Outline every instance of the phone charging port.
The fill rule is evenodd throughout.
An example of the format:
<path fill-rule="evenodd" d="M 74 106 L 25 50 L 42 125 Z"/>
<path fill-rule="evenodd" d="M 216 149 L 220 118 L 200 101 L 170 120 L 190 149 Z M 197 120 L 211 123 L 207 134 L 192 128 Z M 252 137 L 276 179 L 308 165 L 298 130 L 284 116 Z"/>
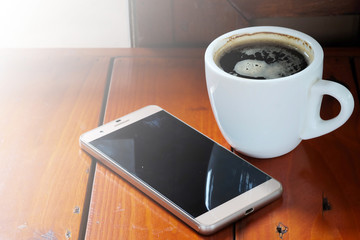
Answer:
<path fill-rule="evenodd" d="M 247 215 L 253 212 L 254 210 L 254 208 L 251 208 L 245 211 L 245 215 Z"/>

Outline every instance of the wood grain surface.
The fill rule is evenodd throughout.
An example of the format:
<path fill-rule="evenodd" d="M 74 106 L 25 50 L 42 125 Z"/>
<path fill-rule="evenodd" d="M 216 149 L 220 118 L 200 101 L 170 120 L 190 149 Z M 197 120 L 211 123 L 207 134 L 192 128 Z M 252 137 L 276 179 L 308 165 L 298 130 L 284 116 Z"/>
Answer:
<path fill-rule="evenodd" d="M 261 160 L 243 157 L 282 182 L 284 189 L 283 197 L 215 234 L 207 237 L 198 234 L 103 165 L 94 163 L 90 157 L 80 149 L 78 142 L 80 134 L 95 127 L 102 122 L 107 122 L 149 104 L 157 104 L 226 147 L 230 147 L 222 136 L 213 117 L 206 90 L 203 57 L 204 49 L 27 49 L 0 49 L 0 70 L 0 239 L 81 239 L 86 235 L 86 239 L 280 239 L 276 229 L 280 222 L 289 228 L 282 239 L 360 239 L 360 111 L 359 104 L 360 48 L 327 49 L 325 53 L 324 78 L 342 83 L 350 89 L 355 99 L 355 109 L 351 117 L 343 126 L 331 133 L 321 137 L 304 141 L 292 152 L 284 156 L 268 160 Z M 339 110 L 339 105 L 333 98 L 325 97 L 322 109 L 322 118 L 332 118 Z M 332 209 L 323 212 L 324 196 Z M 108 73 L 112 75 L 108 93 L 106 86 Z"/>
<path fill-rule="evenodd" d="M 330 50 L 325 60 L 324 77 L 344 84 L 351 90 L 356 103 L 354 112 L 349 121 L 337 130 L 325 136 L 303 142 L 292 152 L 284 156 L 268 160 L 260 160 L 244 157 L 249 161 L 282 182 L 284 189 L 283 197 L 214 235 L 205 237 L 196 233 L 151 200 L 101 164 L 97 164 L 96 169 L 86 235 L 86 239 L 259 239 L 280 239 L 276 229 L 280 222 L 287 226 L 289 230 L 284 234 L 283 239 L 356 239 L 360 238 L 360 195 L 358 189 L 360 185 L 360 135 L 358 90 L 355 82 L 359 72 L 359 57 L 350 57 L 352 53 L 360 52 L 340 49 Z M 149 104 L 159 105 L 224 146 L 229 147 L 219 131 L 211 111 L 206 90 L 202 55 L 159 57 L 155 54 L 154 56 L 120 57 L 115 59 L 104 123 Z M 331 98 L 324 98 L 322 117 L 327 118 L 336 115 L 339 105 Z M 328 200 L 331 210 L 323 211 L 324 197 Z"/>
<path fill-rule="evenodd" d="M 13 50 L 5 49 L 0 51 L 0 179 L 0 239 L 77 239 L 81 233 L 81 225 L 91 163 L 91 158 L 79 149 L 78 139 L 81 133 L 98 125 L 101 106 L 110 58 L 80 54 L 75 50 Z"/>

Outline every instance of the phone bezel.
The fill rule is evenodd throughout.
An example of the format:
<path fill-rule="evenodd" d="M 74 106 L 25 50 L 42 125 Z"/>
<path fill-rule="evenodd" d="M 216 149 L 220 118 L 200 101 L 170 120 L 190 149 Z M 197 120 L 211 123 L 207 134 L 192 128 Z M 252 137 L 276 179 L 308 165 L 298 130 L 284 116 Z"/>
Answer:
<path fill-rule="evenodd" d="M 98 127 L 85 133 L 80 136 L 80 147 L 93 156 L 151 198 L 197 231 L 202 234 L 208 235 L 217 231 L 230 223 L 247 215 L 247 211 L 252 209 L 252 212 L 272 201 L 280 196 L 282 192 L 282 186 L 278 181 L 272 178 L 266 182 L 236 197 L 213 209 L 195 218 L 163 195 L 141 179 L 127 171 L 116 162 L 89 144 L 89 142 L 125 127 L 157 112 L 165 110 L 155 105 L 150 105 Z M 177 119 L 195 131 L 198 131 L 174 116 L 166 112 Z"/>

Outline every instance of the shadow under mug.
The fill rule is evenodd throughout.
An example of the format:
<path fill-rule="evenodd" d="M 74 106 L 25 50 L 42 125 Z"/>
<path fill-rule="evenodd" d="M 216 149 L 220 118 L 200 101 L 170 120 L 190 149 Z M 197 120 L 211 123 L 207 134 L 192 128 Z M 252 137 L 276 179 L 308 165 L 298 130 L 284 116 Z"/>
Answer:
<path fill-rule="evenodd" d="M 324 54 L 320 44 L 310 36 L 295 30 L 279 27 L 264 26 L 244 28 L 227 33 L 214 40 L 207 48 L 205 54 L 205 67 L 207 88 L 213 112 L 218 125 L 224 137 L 234 149 L 246 155 L 258 158 L 270 158 L 280 156 L 293 150 L 302 140 L 317 137 L 329 133 L 344 124 L 352 114 L 354 107 L 354 100 L 349 90 L 342 85 L 332 81 L 322 80 Z M 219 52 L 231 45 L 237 46 L 243 42 L 256 41 L 266 38 L 282 41 L 297 47 L 309 55 L 310 61 L 309 65 L 301 71 L 289 76 L 279 78 L 262 80 L 245 78 L 232 75 L 222 70 L 216 63 L 214 59 Z M 340 114 L 329 120 L 323 120 L 320 116 L 321 101 L 324 95 L 329 95 L 338 100 L 341 106 Z"/>

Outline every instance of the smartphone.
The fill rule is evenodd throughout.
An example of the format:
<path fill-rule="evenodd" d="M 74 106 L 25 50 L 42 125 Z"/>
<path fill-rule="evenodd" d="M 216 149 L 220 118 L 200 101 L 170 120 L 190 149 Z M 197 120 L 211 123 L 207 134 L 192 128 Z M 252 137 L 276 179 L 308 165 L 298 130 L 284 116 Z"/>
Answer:
<path fill-rule="evenodd" d="M 209 235 L 244 216 L 249 214 L 279 197 L 282 193 L 282 186 L 278 181 L 204 135 L 158 106 L 147 106 L 83 134 L 80 138 L 80 146 L 86 151 L 180 219 L 201 234 Z"/>

